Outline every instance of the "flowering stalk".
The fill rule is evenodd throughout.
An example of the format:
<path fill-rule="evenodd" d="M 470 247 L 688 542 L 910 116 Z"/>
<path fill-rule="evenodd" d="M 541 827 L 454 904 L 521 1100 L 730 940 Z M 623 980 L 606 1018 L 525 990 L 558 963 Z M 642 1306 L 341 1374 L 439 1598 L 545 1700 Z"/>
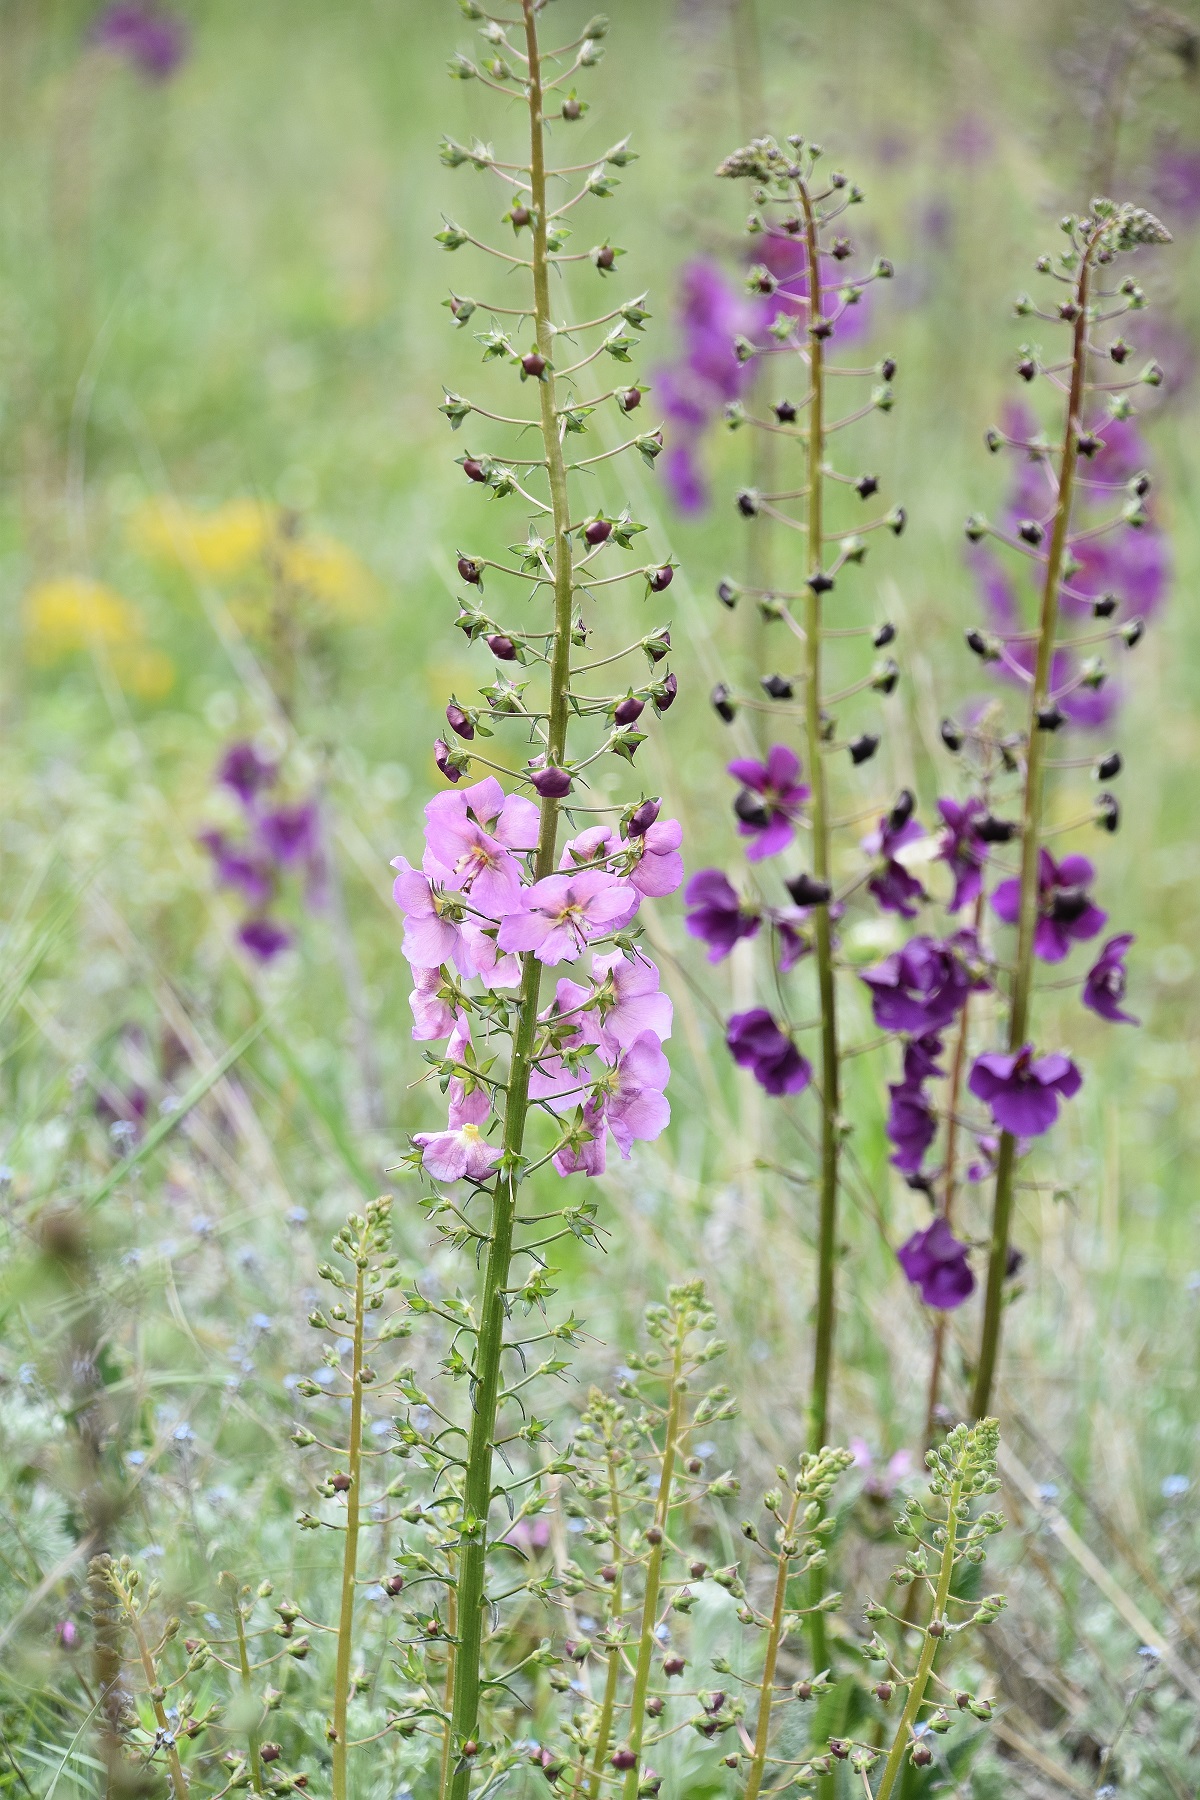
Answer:
<path fill-rule="evenodd" d="M 93 1565 L 118 1601 L 134 1638 L 156 1724 L 155 1748 L 165 1750 L 173 1800 L 189 1800 L 189 1792 L 173 1730 L 164 1704 L 165 1690 L 160 1680 L 155 1658 L 144 1628 L 142 1604 L 135 1593 L 140 1583 L 140 1572 L 124 1557 L 118 1562 L 106 1556 L 94 1560 Z M 178 1627 L 178 1619 L 168 1623 L 166 1636 L 173 1636 Z"/>
<path fill-rule="evenodd" d="M 1113 384 L 1089 382 L 1089 357 L 1099 349 L 1093 336 L 1100 316 L 1094 289 L 1098 270 L 1138 244 L 1168 242 L 1168 234 L 1152 214 L 1099 199 L 1085 218 L 1064 220 L 1071 247 L 1060 259 L 1059 278 L 1070 282 L 1070 296 L 1053 315 L 1071 326 L 1071 346 L 1064 425 L 1058 457 L 1049 543 L 1043 557 L 1040 547 L 1046 528 L 1040 520 L 1025 521 L 1019 536 L 1044 561 L 1034 667 L 1030 684 L 1020 822 L 1021 861 L 1016 911 L 1017 943 L 1009 1000 L 1008 1049 L 1010 1058 L 1021 1058 L 1027 1052 L 1034 960 L 1044 923 L 1045 853 L 1043 845 L 1044 781 L 1048 738 L 1064 724 L 1057 659 L 1062 647 L 1058 637 L 1061 602 L 1079 563 L 1071 553 L 1072 509 L 1081 457 L 1092 457 L 1103 441 L 1084 416 L 1088 396 L 1099 390 L 1111 395 L 1111 417 L 1126 418 L 1130 409 L 1124 390 L 1156 375 L 1152 368 L 1130 381 Z M 1000 1342 L 1004 1284 L 1008 1263 L 1018 1132 L 1007 1128 L 1000 1131 L 983 1320 L 971 1405 L 973 1417 L 981 1418 L 990 1406 Z M 1143 302 L 1135 283 L 1127 280 L 1110 297 L 1118 301 L 1109 319 Z M 1117 825 L 1116 803 L 1104 795 L 1095 816 L 1110 831 Z M 1133 644 L 1141 633 L 1138 620 L 1105 632 Z M 967 533 L 977 540 L 987 528 L 983 521 L 972 521 Z M 1133 519 L 1128 508 L 1116 524 L 1133 522 L 1142 493 L 1136 493 Z M 1114 359 L 1120 367 L 1129 351 L 1119 340 Z M 1116 603 L 1095 606 L 1101 617 L 1110 617 Z M 1035 313 L 1032 301 L 1021 300 L 1018 313 Z M 1038 267 L 1051 273 L 1048 257 Z M 1071 924 L 1060 905 L 1061 923 Z M 977 1080 L 973 1090 L 986 1098 Z"/>
<path fill-rule="evenodd" d="M 348 1743 L 347 1716 L 352 1687 L 351 1673 L 358 1563 L 363 1427 L 365 1285 L 372 1231 L 366 1220 L 362 1220 L 354 1255 L 350 1413 L 348 1433 L 345 1498 L 346 1506 L 332 1719 L 332 1800 L 348 1800 Z"/>
<path fill-rule="evenodd" d="M 232 1574 L 226 1573 L 221 1576 L 221 1584 L 230 1589 L 232 1612 L 234 1620 L 242 1701 L 248 1717 L 255 1720 L 247 1726 L 251 1784 L 255 1793 L 262 1795 L 264 1790 L 260 1749 L 260 1725 L 252 1710 L 255 1706 L 252 1684 L 252 1669 L 245 1625 L 246 1621 L 242 1598 L 236 1579 Z"/>

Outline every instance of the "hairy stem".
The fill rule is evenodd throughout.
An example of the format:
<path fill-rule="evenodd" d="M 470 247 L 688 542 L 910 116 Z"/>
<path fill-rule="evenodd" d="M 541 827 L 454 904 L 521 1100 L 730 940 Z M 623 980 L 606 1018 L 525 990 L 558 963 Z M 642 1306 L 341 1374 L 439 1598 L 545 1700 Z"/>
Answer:
<path fill-rule="evenodd" d="M 768 1746 L 774 1695 L 774 1684 L 790 1564 L 790 1555 L 781 1548 L 778 1558 L 771 1619 L 767 1637 L 762 1675 L 759 1688 L 759 1707 L 753 1753 L 743 1800 L 757 1800 L 761 1788 Z M 798 1487 L 794 1493 L 782 1536 L 785 1541 L 792 1538 L 801 1499 Z"/>
<path fill-rule="evenodd" d="M 350 1692 L 359 1527 L 363 1398 L 363 1360 L 366 1250 L 364 1238 L 356 1264 L 352 1362 L 352 1384 L 347 1473 L 350 1484 L 346 1492 L 346 1516 L 332 1719 L 333 1732 L 331 1792 L 334 1800 L 348 1800 L 348 1746 L 347 1717 Z"/>
<path fill-rule="evenodd" d="M 1049 705 L 1061 582 L 1068 540 L 1086 371 L 1089 294 L 1093 257 L 1102 233 L 1097 227 L 1082 254 L 1074 296 L 1078 310 L 1074 323 L 1071 378 L 1059 467 L 1058 495 L 1041 599 L 1036 669 L 1030 696 L 1026 766 L 1021 823 L 1021 881 L 1018 935 L 1009 1018 L 1009 1050 L 1020 1051 L 1027 1038 L 1039 899 L 1038 879 L 1044 767 L 1044 734 L 1039 728 L 1038 713 Z M 970 1415 L 978 1421 L 989 1412 L 998 1355 L 1014 1189 L 1016 1139 L 1006 1131 L 1000 1138 L 983 1322 Z"/>
<path fill-rule="evenodd" d="M 473 1408 L 464 1488 L 463 1531 L 458 1580 L 458 1643 L 455 1661 L 451 1735 L 459 1757 L 441 1791 L 456 1800 L 467 1800 L 471 1763 L 462 1754 L 464 1744 L 475 1740 L 478 1722 L 487 1549 L 487 1522 L 491 1497 L 493 1445 L 503 1349 L 519 1169 L 537 1027 L 542 966 L 531 952 L 524 957 L 518 1023 L 514 1039 L 503 1134 L 504 1159 L 493 1191 L 491 1226 L 479 1313 Z M 553 371 L 550 365 L 539 382 L 542 432 L 553 512 L 554 631 L 551 655 L 547 750 L 548 762 L 561 766 L 564 758 L 568 709 L 573 579 L 566 470 L 562 450 Z M 531 149 L 532 271 L 538 352 L 552 365 L 554 348 L 550 303 L 542 79 L 534 0 L 521 0 L 529 68 L 527 86 Z M 559 811 L 556 799 L 542 799 L 534 876 L 538 881 L 553 871 Z"/>
<path fill-rule="evenodd" d="M 685 1385 L 682 1379 L 683 1337 L 681 1332 L 675 1346 L 662 1461 L 654 1518 L 659 1535 L 658 1541 L 652 1545 L 648 1564 L 633 1692 L 630 1707 L 629 1747 L 638 1759 L 625 1775 L 621 1800 L 636 1800 L 640 1778 L 640 1756 L 645 1726 L 645 1710 L 653 1650 L 672 1483 L 682 1420 Z"/>
<path fill-rule="evenodd" d="M 890 1750 L 875 1800 L 889 1800 L 912 1736 L 912 1729 L 920 1711 L 940 1640 L 926 1627 L 920 1658 Z M 934 1599 L 932 1622 L 944 1620 L 954 1566 L 958 1525 L 958 1507 L 962 1491 L 962 1480 L 960 1474 L 951 1482 L 947 1504 L 946 1540 L 943 1550 Z"/>
<path fill-rule="evenodd" d="M 598 1800 L 604 1764 L 608 1754 L 619 1679 L 623 1660 L 621 1644 L 613 1642 L 608 1650 L 605 1687 L 588 1785 L 588 1800 Z M 615 1637 L 623 1608 L 623 1558 L 621 1542 L 621 1514 L 616 1447 L 610 1442 L 607 1454 L 611 1514 L 613 1518 L 612 1540 L 617 1574 L 612 1587 L 609 1609 L 609 1626 Z"/>

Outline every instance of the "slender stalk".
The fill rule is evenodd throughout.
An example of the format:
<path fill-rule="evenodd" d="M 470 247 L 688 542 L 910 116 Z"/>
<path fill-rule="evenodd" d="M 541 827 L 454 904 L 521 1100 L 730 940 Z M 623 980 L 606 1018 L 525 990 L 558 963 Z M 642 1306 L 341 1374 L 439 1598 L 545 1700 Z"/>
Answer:
<path fill-rule="evenodd" d="M 455 1660 L 451 1737 L 459 1755 L 440 1791 L 454 1800 L 467 1800 L 471 1767 L 462 1747 L 477 1740 L 483 1619 L 494 1434 L 501 1371 L 520 1155 L 524 1135 L 540 993 L 541 965 L 532 953 L 523 959 L 519 1021 L 514 1039 L 503 1134 L 504 1159 L 493 1191 L 490 1235 L 479 1311 L 474 1394 L 463 1502 L 463 1532 L 458 1575 L 458 1642 Z M 561 766 L 565 752 L 570 664 L 573 575 L 567 483 L 551 365 L 539 381 L 541 423 L 552 508 L 554 543 L 554 628 L 551 654 L 547 749 L 549 763 Z M 542 79 L 534 0 L 521 0 L 528 59 L 527 95 L 530 121 L 530 204 L 533 215 L 532 274 L 536 339 L 540 354 L 552 365 L 554 344 L 550 302 Z M 559 811 L 557 800 L 542 798 L 534 876 L 538 881 L 553 871 Z"/>
<path fill-rule="evenodd" d="M 638 1760 L 625 1772 L 621 1800 L 636 1800 L 640 1778 L 640 1758 L 645 1726 L 645 1710 L 653 1650 L 672 1483 L 681 1425 L 685 1386 L 682 1380 L 683 1354 L 683 1336 L 680 1332 L 675 1345 L 663 1454 L 654 1520 L 659 1534 L 658 1541 L 652 1545 L 648 1563 L 636 1668 L 630 1708 L 629 1746 Z"/>
<path fill-rule="evenodd" d="M 457 1624 L 457 1586 L 450 1586 L 447 1595 L 447 1609 L 446 1632 L 447 1649 L 445 1678 L 443 1690 L 443 1704 L 446 1717 L 443 1732 L 443 1743 L 438 1793 L 445 1794 L 449 1776 L 452 1745 L 452 1713 L 456 1660 Z M 451 1555 L 448 1559 L 452 1571 L 455 1564 Z"/>
<path fill-rule="evenodd" d="M 350 1691 L 359 1526 L 363 1403 L 363 1356 L 365 1297 L 365 1242 L 356 1261 L 352 1364 L 352 1386 L 347 1469 L 350 1484 L 346 1492 L 347 1515 L 345 1529 L 332 1721 L 332 1800 L 348 1800 L 347 1770 L 348 1766 L 347 1719 Z"/>
<path fill-rule="evenodd" d="M 135 1640 L 142 1665 L 158 1730 L 166 1749 L 174 1800 L 189 1800 L 188 1786 L 162 1696 L 163 1692 L 155 1665 L 144 1632 L 141 1619 L 130 1594 L 122 1584 L 119 1590 Z"/>
<path fill-rule="evenodd" d="M 889 1800 L 911 1739 L 912 1729 L 921 1707 L 940 1639 L 932 1635 L 927 1626 L 917 1669 L 891 1747 L 875 1800 Z M 933 1605 L 933 1620 L 944 1620 L 954 1567 L 958 1527 L 958 1505 L 962 1495 L 962 1478 L 959 1474 L 951 1483 L 947 1504 L 946 1537 Z"/>
<path fill-rule="evenodd" d="M 623 1658 L 621 1644 L 613 1642 L 608 1650 L 606 1678 L 596 1742 L 588 1784 L 588 1800 L 598 1800 L 604 1764 L 608 1753 L 617 1693 Z M 609 1607 L 609 1629 L 616 1633 L 623 1609 L 623 1562 L 621 1546 L 621 1513 L 616 1444 L 610 1441 L 607 1451 L 610 1503 L 613 1522 L 612 1538 L 617 1575 L 613 1584 Z"/>
<path fill-rule="evenodd" d="M 743 1800 L 757 1800 L 762 1784 L 768 1746 L 774 1695 L 774 1684 L 791 1556 L 781 1547 L 778 1557 L 771 1619 L 767 1637 L 762 1675 L 759 1688 L 759 1707 L 753 1752 Z M 791 1540 L 801 1502 L 801 1491 L 798 1487 L 794 1492 L 783 1534 L 784 1541 Z"/>
<path fill-rule="evenodd" d="M 1074 297 L 1078 311 L 1074 320 L 1070 387 L 1059 464 L 1058 496 L 1042 591 L 1036 666 L 1030 697 L 1026 765 L 1021 824 L 1021 890 L 1017 945 L 1009 1018 L 1009 1050 L 1018 1052 L 1026 1042 L 1034 960 L 1034 939 L 1038 918 L 1038 874 L 1046 734 L 1039 729 L 1038 714 L 1049 705 L 1062 573 L 1067 546 L 1076 469 L 1087 358 L 1088 311 L 1093 257 L 1102 237 L 1102 226 L 1092 232 L 1081 257 Z M 983 1322 L 970 1415 L 977 1420 L 989 1412 L 1000 1342 L 1003 1296 L 1013 1203 L 1016 1139 L 1005 1131 L 1000 1140 Z"/>
<path fill-rule="evenodd" d="M 232 1592 L 232 1606 L 237 1642 L 239 1667 L 243 1695 L 248 1707 L 253 1701 L 252 1675 L 243 1614 L 236 1579 L 230 1575 L 229 1582 Z M 255 1723 L 248 1727 L 248 1739 L 252 1789 L 261 1796 L 264 1792 L 260 1747 L 259 1724 Z"/>

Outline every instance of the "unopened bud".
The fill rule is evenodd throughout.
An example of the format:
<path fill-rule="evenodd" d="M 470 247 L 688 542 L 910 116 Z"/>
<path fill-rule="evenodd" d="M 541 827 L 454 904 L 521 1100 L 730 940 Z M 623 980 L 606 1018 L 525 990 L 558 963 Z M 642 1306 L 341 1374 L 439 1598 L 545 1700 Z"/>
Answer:
<path fill-rule="evenodd" d="M 736 713 L 736 706 L 731 698 L 729 688 L 723 683 L 717 683 L 711 691 L 710 699 L 712 706 L 720 718 L 727 724 L 732 722 Z"/>
<path fill-rule="evenodd" d="M 463 556 L 458 559 L 457 565 L 459 574 L 463 580 L 472 585 L 481 585 L 483 568 L 481 563 L 470 557 Z"/>
<path fill-rule="evenodd" d="M 530 781 L 536 792 L 543 798 L 559 799 L 568 794 L 572 787 L 572 779 L 568 772 L 552 764 L 530 774 Z"/>
<path fill-rule="evenodd" d="M 604 543 L 612 533 L 612 523 L 604 518 L 598 518 L 591 521 L 585 526 L 583 535 L 589 544 L 595 546 Z"/>

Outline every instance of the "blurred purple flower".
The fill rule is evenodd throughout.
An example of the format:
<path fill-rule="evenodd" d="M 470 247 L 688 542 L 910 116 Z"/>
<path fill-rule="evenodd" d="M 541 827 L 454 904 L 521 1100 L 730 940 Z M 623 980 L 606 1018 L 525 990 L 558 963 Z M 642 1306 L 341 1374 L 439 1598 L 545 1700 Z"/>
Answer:
<path fill-rule="evenodd" d="M 752 371 L 739 361 L 734 349 L 735 338 L 753 329 L 754 310 L 747 298 L 716 263 L 693 261 L 682 270 L 678 319 L 681 342 L 680 358 L 659 374 L 656 385 L 670 429 L 662 467 L 677 507 L 685 514 L 699 514 L 709 501 L 700 455 L 701 440 L 724 406 L 744 393 Z"/>
<path fill-rule="evenodd" d="M 272 864 L 266 857 L 242 845 L 231 843 L 220 830 L 210 830 L 201 834 L 199 841 L 208 849 L 214 860 L 217 880 L 220 885 L 239 889 L 250 905 L 257 907 L 266 904 L 273 894 L 275 885 Z"/>
<path fill-rule="evenodd" d="M 292 943 L 292 935 L 286 928 L 267 917 L 259 916 L 247 920 L 239 927 L 237 935 L 244 948 L 257 960 L 265 963 L 271 961 Z"/>
<path fill-rule="evenodd" d="M 1170 145 L 1159 152 L 1150 186 L 1151 195 L 1162 209 L 1169 227 L 1175 229 L 1200 223 L 1200 146 Z"/>
<path fill-rule="evenodd" d="M 998 1127 L 1022 1139 L 1041 1135 L 1053 1125 L 1058 1115 L 1060 1098 L 1072 1098 L 1082 1086 L 1082 1077 L 1076 1065 L 1063 1053 L 1052 1053 L 1035 1060 L 1031 1044 L 1014 1053 L 986 1052 L 975 1060 L 968 1083 L 971 1092 L 987 1104 Z"/>
<path fill-rule="evenodd" d="M 1094 867 L 1088 859 L 1079 855 L 1067 855 L 1059 864 L 1044 847 L 1039 853 L 1038 876 L 1038 919 L 1034 939 L 1035 954 L 1048 963 L 1066 959 L 1073 941 L 1086 941 L 1099 933 L 1108 916 L 1094 904 L 1087 890 L 1094 877 Z M 992 908 L 1002 921 L 1014 925 L 1019 919 L 1021 882 L 1014 876 L 998 885 L 992 896 Z"/>
<path fill-rule="evenodd" d="M 927 898 L 923 885 L 898 860 L 898 852 L 927 835 L 913 814 L 913 795 L 905 789 L 890 812 L 879 820 L 877 829 L 862 840 L 862 848 L 869 856 L 879 859 L 881 865 L 870 877 L 867 886 L 883 910 L 896 912 L 907 919 L 917 917 L 918 903 Z"/>
<path fill-rule="evenodd" d="M 1135 940 L 1133 934 L 1121 934 L 1106 941 L 1097 959 L 1085 977 L 1082 999 L 1085 1006 L 1110 1022 L 1128 1022 L 1139 1026 L 1140 1021 L 1120 1008 L 1126 989 L 1125 958 L 1129 947 Z"/>
<path fill-rule="evenodd" d="M 218 767 L 217 778 L 220 783 L 231 788 L 243 804 L 248 806 L 261 790 L 273 784 L 279 770 L 276 762 L 262 755 L 252 742 L 238 740 L 228 747 Z"/>
<path fill-rule="evenodd" d="M 806 245 L 803 238 L 773 229 L 752 240 L 754 260 L 768 270 L 778 284 L 774 293 L 758 302 L 755 336 L 763 340 L 771 323 L 782 311 L 807 323 L 809 286 Z M 869 324 L 869 314 L 865 297 L 849 304 L 841 299 L 841 287 L 854 288 L 854 281 L 831 256 L 821 270 L 819 313 L 833 324 L 832 336 L 845 345 L 865 335 Z"/>
<path fill-rule="evenodd" d="M 732 1016 L 728 1021 L 726 1043 L 736 1063 L 750 1069 L 756 1081 L 769 1093 L 776 1096 L 801 1092 L 810 1084 L 812 1073 L 811 1066 L 765 1008 L 756 1008 Z"/>
<path fill-rule="evenodd" d="M 100 48 L 124 58 L 149 80 L 163 81 L 173 75 L 185 58 L 189 47 L 189 34 L 183 20 L 141 0 L 112 0 L 93 25 L 91 40 Z"/>
<path fill-rule="evenodd" d="M 940 798 L 937 804 L 946 828 L 940 837 L 938 859 L 948 864 L 954 877 L 955 889 L 947 910 L 952 913 L 973 902 L 981 892 L 983 867 L 988 853 L 988 845 L 978 829 L 987 812 L 987 806 L 981 797 L 972 795 L 962 804 L 947 797 Z"/>
<path fill-rule="evenodd" d="M 865 1439 L 853 1436 L 849 1441 L 854 1466 L 864 1472 L 863 1493 L 873 1500 L 889 1501 L 898 1487 L 912 1472 L 912 1453 L 904 1448 L 896 1452 L 885 1464 L 875 1459 Z"/>
<path fill-rule="evenodd" d="M 950 941 L 941 943 L 927 936 L 914 936 L 900 949 L 860 975 L 871 991 L 874 1022 L 883 1030 L 919 1034 L 934 1033 L 950 1023 L 961 1010 L 973 983 L 961 953 L 969 946 Z"/>
<path fill-rule="evenodd" d="M 754 863 L 780 852 L 794 840 L 794 827 L 802 806 L 809 796 L 809 787 L 798 780 L 802 765 L 793 751 L 786 745 L 775 745 L 769 750 L 765 764 L 752 759 L 736 759 L 728 764 L 728 772 L 743 784 L 734 804 L 741 836 L 754 840 L 747 851 L 747 859 Z"/>
<path fill-rule="evenodd" d="M 944 1074 L 936 1060 L 941 1050 L 941 1039 L 930 1033 L 905 1045 L 902 1082 L 889 1084 L 890 1106 L 884 1130 L 896 1153 L 890 1158 L 894 1167 L 907 1176 L 919 1176 L 924 1156 L 937 1134 L 937 1116 L 923 1086 L 924 1080 Z"/>
<path fill-rule="evenodd" d="M 317 809 L 314 802 L 308 801 L 292 806 L 281 807 L 260 816 L 258 822 L 258 835 L 267 853 L 281 864 L 287 866 L 302 861 L 312 861 L 319 853 L 319 833 Z"/>
<path fill-rule="evenodd" d="M 684 921 L 688 933 L 708 944 L 708 960 L 714 964 L 729 955 L 738 940 L 755 934 L 761 926 L 761 915 L 743 906 L 738 894 L 724 874 L 715 868 L 699 871 L 691 878 L 685 893 L 685 902 L 689 910 Z"/>
<path fill-rule="evenodd" d="M 974 1290 L 975 1280 L 968 1263 L 966 1246 L 958 1241 L 944 1218 L 938 1217 L 925 1230 L 913 1234 L 897 1252 L 897 1257 L 910 1283 L 920 1288 L 923 1304 L 943 1311 L 954 1309 L 963 1303 Z"/>

